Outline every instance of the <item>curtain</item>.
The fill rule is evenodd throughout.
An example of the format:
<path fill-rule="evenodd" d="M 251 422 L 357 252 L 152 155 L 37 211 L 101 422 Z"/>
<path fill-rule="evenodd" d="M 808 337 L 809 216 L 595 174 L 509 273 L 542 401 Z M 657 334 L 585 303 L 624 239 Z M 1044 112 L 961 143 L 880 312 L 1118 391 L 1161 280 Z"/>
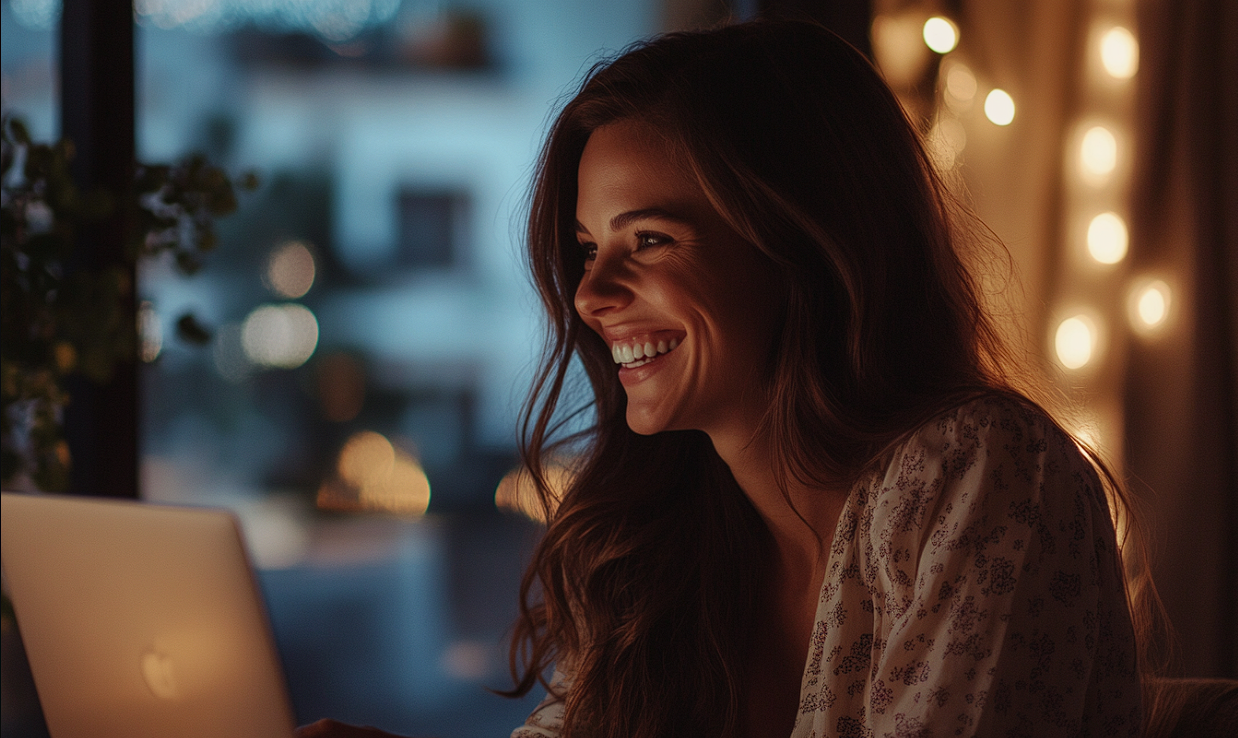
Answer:
<path fill-rule="evenodd" d="M 1140 85 L 1136 108 L 1137 156 L 1131 194 L 1131 267 L 1138 273 L 1162 276 L 1172 289 L 1171 325 L 1153 340 L 1132 340 L 1127 359 L 1125 386 L 1127 470 L 1142 501 L 1152 541 L 1155 578 L 1177 636 L 1178 667 L 1185 675 L 1238 677 L 1238 419 L 1238 4 L 1231 0 L 1144 0 L 1139 9 L 1141 50 Z"/>

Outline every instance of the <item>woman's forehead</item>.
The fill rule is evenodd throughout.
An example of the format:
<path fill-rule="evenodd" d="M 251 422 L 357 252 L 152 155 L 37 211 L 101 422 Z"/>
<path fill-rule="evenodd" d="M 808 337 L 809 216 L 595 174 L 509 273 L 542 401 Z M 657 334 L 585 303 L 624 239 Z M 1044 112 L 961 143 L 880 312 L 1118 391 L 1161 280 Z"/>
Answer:
<path fill-rule="evenodd" d="M 707 201 L 698 183 L 668 140 L 648 125 L 635 121 L 622 121 L 597 128 L 588 140 L 578 166 L 577 217 L 587 228 L 596 227 L 590 221 L 610 220 L 618 211 L 674 206 L 678 209 L 694 209 Z"/>

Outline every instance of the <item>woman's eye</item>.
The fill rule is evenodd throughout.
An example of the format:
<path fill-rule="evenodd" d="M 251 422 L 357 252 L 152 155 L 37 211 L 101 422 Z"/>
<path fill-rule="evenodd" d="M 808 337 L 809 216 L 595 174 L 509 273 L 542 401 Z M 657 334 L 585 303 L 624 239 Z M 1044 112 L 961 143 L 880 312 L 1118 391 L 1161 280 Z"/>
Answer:
<path fill-rule="evenodd" d="M 642 249 L 668 245 L 673 242 L 671 238 L 663 234 L 651 232 L 638 232 L 636 235 L 637 246 L 638 250 Z"/>
<path fill-rule="evenodd" d="M 597 245 L 593 243 L 581 243 L 580 245 L 583 256 L 586 263 L 594 261 L 597 255 Z"/>

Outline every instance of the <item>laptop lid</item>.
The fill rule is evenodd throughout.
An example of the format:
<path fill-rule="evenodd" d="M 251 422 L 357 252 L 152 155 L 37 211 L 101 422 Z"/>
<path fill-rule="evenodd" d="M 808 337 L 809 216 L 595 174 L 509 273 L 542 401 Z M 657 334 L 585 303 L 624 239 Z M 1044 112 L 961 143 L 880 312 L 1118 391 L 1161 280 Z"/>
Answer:
<path fill-rule="evenodd" d="M 271 630 L 234 515 L 222 510 L 154 505 L 139 502 L 5 493 L 2 497 L 0 540 L 4 573 L 50 734 L 54 738 L 268 738 L 293 735 L 294 720 Z"/>

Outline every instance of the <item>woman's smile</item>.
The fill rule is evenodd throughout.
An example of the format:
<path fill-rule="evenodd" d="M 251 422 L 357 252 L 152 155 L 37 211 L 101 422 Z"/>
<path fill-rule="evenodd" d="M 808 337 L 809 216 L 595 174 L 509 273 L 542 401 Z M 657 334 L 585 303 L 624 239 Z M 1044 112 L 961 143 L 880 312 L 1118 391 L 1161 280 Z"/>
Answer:
<path fill-rule="evenodd" d="M 651 361 L 656 357 L 667 353 L 678 347 L 679 339 L 675 337 L 666 338 L 651 335 L 640 337 L 633 341 L 615 342 L 612 347 L 612 354 L 616 363 L 620 364 L 627 368 L 632 368 Z"/>
<path fill-rule="evenodd" d="M 672 339 L 672 343 L 660 342 L 653 353 L 643 353 L 639 358 L 634 356 L 629 360 L 624 360 L 632 354 L 632 350 L 626 347 L 615 350 L 622 353 L 615 361 L 621 366 L 618 372 L 619 381 L 627 388 L 646 380 L 659 370 L 673 358 L 667 355 L 679 344 Z M 643 349 L 652 348 L 648 343 Z M 665 349 L 659 352 L 659 348 Z"/>

